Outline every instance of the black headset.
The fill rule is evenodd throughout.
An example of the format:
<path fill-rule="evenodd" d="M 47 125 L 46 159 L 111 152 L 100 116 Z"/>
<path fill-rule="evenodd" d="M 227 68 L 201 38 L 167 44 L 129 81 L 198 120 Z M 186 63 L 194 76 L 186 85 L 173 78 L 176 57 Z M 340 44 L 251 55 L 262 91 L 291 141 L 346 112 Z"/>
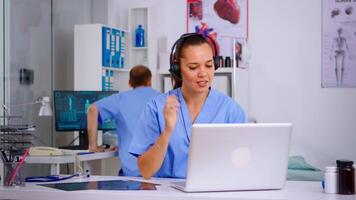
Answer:
<path fill-rule="evenodd" d="M 178 61 L 180 56 L 179 53 L 182 46 L 186 40 L 186 39 L 190 37 L 197 36 L 202 38 L 208 42 L 210 44 L 207 40 L 209 39 L 211 42 L 214 48 L 214 54 L 213 58 L 215 70 L 216 70 L 220 67 L 219 64 L 219 56 L 218 52 L 217 47 L 213 39 L 209 36 L 204 36 L 203 34 L 197 33 L 187 33 L 185 34 L 184 34 L 173 44 L 170 55 L 170 67 L 169 72 L 174 76 L 180 79 L 181 79 L 179 61 Z"/>

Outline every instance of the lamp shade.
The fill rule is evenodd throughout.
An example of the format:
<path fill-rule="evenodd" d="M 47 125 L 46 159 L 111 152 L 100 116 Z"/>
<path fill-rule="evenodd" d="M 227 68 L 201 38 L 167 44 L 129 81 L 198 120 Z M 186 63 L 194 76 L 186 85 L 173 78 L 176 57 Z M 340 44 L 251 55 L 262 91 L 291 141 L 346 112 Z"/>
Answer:
<path fill-rule="evenodd" d="M 41 105 L 38 115 L 41 116 L 51 116 L 53 115 L 52 110 L 50 105 L 50 101 L 49 97 L 45 96 L 43 97 L 42 97 L 41 101 Z"/>

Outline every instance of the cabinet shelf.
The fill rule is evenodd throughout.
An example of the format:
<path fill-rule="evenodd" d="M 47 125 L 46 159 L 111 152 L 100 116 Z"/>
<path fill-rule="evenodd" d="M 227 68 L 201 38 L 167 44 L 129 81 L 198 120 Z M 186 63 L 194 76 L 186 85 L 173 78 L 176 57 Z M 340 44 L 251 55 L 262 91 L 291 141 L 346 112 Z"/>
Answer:
<path fill-rule="evenodd" d="M 131 50 L 147 50 L 148 49 L 147 46 L 143 46 L 145 47 L 131 47 Z"/>
<path fill-rule="evenodd" d="M 169 69 L 159 69 L 158 72 L 158 74 L 165 75 L 167 75 L 171 73 L 167 70 Z"/>
<path fill-rule="evenodd" d="M 125 68 L 120 68 L 106 67 L 102 67 L 102 69 L 115 71 L 116 72 L 129 72 L 129 69 Z"/>
<path fill-rule="evenodd" d="M 216 72 L 214 73 L 232 73 L 233 72 L 233 68 L 218 68 Z"/>
<path fill-rule="evenodd" d="M 215 70 L 215 74 L 220 74 L 233 73 L 233 68 L 219 68 L 216 72 Z M 165 75 L 167 75 L 171 73 L 167 70 L 169 69 L 159 69 L 158 72 L 158 74 Z"/>
<path fill-rule="evenodd" d="M 129 34 L 130 38 L 129 39 L 130 43 L 129 52 L 129 66 L 134 66 L 140 64 L 142 64 L 148 66 L 153 66 L 153 64 L 150 58 L 150 57 L 152 53 L 148 47 L 149 46 L 153 46 L 149 44 L 149 42 L 154 40 L 151 38 L 150 31 L 149 7 L 137 7 L 135 8 L 129 8 L 128 14 L 128 24 L 129 30 L 131 34 Z M 144 30 L 144 46 L 142 47 L 136 47 L 135 44 L 135 31 L 140 24 Z M 150 40 L 147 39 L 150 38 Z"/>

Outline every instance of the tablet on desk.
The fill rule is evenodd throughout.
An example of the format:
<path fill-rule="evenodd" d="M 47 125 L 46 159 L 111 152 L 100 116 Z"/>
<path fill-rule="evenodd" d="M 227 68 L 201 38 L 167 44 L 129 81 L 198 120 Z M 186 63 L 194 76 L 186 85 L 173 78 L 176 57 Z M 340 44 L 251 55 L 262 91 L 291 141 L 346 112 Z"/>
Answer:
<path fill-rule="evenodd" d="M 44 184 L 40 184 L 40 187 L 41 186 L 62 190 L 67 191 L 88 190 L 156 190 L 156 185 L 160 185 L 158 184 L 150 183 L 131 180 L 109 180 L 107 181 L 96 181 L 82 182 L 66 183 Z"/>

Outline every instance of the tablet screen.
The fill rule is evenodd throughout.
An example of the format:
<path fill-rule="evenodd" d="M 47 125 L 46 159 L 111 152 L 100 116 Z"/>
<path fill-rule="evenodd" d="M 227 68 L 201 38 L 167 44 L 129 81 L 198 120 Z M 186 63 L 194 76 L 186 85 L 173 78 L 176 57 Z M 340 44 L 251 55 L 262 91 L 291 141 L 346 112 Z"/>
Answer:
<path fill-rule="evenodd" d="M 67 191 L 88 190 L 156 190 L 156 184 L 144 182 L 129 180 L 109 180 L 107 181 L 101 181 L 79 182 L 65 183 L 43 184 L 38 184 L 41 186 Z"/>

